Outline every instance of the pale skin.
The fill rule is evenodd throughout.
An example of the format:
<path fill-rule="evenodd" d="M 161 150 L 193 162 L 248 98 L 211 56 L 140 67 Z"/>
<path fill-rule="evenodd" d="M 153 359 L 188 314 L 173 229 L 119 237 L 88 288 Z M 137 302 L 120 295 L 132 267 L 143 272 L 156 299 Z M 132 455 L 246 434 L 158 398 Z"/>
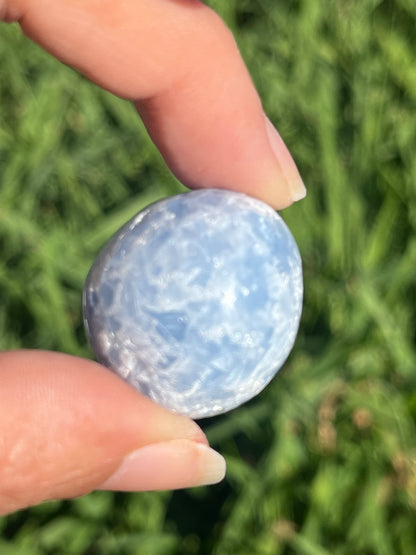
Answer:
<path fill-rule="evenodd" d="M 305 190 L 297 169 L 284 143 L 264 114 L 261 104 L 232 36 L 217 15 L 197 0 L 0 0 L 0 21 L 19 23 L 24 33 L 61 61 L 75 68 L 101 87 L 123 98 L 133 101 L 151 136 L 173 173 L 188 187 L 215 187 L 241 191 L 261 199 L 278 210 L 305 196 Z M 136 392 L 119 378 L 97 363 L 62 354 L 39 351 L 16 351 L 0 353 L 0 515 L 48 500 L 76 497 L 97 489 L 132 491 L 180 488 L 218 482 L 226 472 L 223 458 L 209 447 L 205 436 L 196 423 L 167 411 Z"/>

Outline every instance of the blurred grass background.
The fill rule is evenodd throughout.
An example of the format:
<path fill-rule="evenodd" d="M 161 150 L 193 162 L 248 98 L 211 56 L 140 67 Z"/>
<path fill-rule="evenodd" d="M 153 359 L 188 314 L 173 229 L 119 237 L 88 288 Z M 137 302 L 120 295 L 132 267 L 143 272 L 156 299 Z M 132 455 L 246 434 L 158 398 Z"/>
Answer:
<path fill-rule="evenodd" d="M 416 552 L 416 354 L 415 350 L 416 254 L 416 3 L 412 0 L 231 0 L 210 2 L 233 30 L 268 112 L 294 155 L 309 190 L 308 199 L 282 212 L 296 238 L 304 261 L 305 296 L 302 324 L 296 347 L 284 369 L 261 396 L 229 414 L 202 423 L 212 444 L 225 455 L 228 465 L 227 481 L 212 487 L 176 492 L 128 494 L 97 492 L 80 499 L 50 503 L 0 519 L 0 555 L 75 554 L 129 554 L 303 555 L 412 554 Z M 83 331 L 80 301 L 84 278 L 99 248 L 118 227 L 149 202 L 181 190 L 148 138 L 131 105 L 98 89 L 23 38 L 17 26 L 0 26 L 0 348 L 35 347 L 91 356 Z"/>

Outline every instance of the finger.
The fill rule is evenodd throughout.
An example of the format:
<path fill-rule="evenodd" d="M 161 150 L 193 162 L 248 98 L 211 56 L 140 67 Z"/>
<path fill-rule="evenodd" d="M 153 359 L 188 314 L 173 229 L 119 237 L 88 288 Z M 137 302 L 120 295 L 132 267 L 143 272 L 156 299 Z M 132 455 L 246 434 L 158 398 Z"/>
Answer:
<path fill-rule="evenodd" d="M 79 496 L 97 488 L 130 490 L 169 489 L 217 482 L 224 476 L 225 468 L 223 457 L 208 447 L 205 436 L 197 425 L 187 418 L 172 414 L 136 392 L 114 374 L 96 363 L 62 354 L 33 351 L 14 351 L 0 354 L 0 515 L 46 500 Z"/>
<path fill-rule="evenodd" d="M 182 182 L 190 187 L 217 187 L 242 191 L 262 199 L 276 208 L 283 208 L 305 196 L 305 189 L 294 162 L 278 133 L 264 115 L 260 101 L 231 34 L 212 10 L 196 0 L 126 0 L 120 3 L 108 0 L 7 0 L 3 18 L 18 19 L 26 34 L 64 62 L 78 69 L 99 85 L 120 96 L 134 100 L 149 132 L 171 169 Z"/>

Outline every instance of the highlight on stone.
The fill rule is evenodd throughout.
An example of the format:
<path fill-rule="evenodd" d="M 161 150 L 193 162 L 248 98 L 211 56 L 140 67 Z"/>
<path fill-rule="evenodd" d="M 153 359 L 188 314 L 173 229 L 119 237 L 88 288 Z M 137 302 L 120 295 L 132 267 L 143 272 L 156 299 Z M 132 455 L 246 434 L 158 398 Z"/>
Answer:
<path fill-rule="evenodd" d="M 166 408 L 192 418 L 204 418 L 226 412 L 242 404 L 263 390 L 284 363 L 292 348 L 297 334 L 302 308 L 303 287 L 301 259 L 295 241 L 283 220 L 272 208 L 260 201 L 240 193 L 214 189 L 195 191 L 167 198 L 145 208 L 115 234 L 96 259 L 87 278 L 83 297 L 84 319 L 88 337 L 98 360 L 118 374 L 138 390 Z"/>

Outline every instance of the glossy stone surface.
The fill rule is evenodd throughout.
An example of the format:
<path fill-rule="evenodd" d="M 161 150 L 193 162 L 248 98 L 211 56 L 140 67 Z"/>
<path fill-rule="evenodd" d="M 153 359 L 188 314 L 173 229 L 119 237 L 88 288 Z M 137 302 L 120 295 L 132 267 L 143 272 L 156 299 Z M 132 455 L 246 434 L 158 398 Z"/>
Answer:
<path fill-rule="evenodd" d="M 301 315 L 303 288 L 301 261 L 295 241 L 280 216 L 264 203 L 242 194 L 218 190 L 202 190 L 171 197 L 147 207 L 115 234 L 97 258 L 88 276 L 84 292 L 84 316 L 87 333 L 98 360 L 116 372 L 141 392 L 172 411 L 195 418 L 207 417 L 228 411 L 258 394 L 270 381 L 287 358 L 295 340 Z"/>

